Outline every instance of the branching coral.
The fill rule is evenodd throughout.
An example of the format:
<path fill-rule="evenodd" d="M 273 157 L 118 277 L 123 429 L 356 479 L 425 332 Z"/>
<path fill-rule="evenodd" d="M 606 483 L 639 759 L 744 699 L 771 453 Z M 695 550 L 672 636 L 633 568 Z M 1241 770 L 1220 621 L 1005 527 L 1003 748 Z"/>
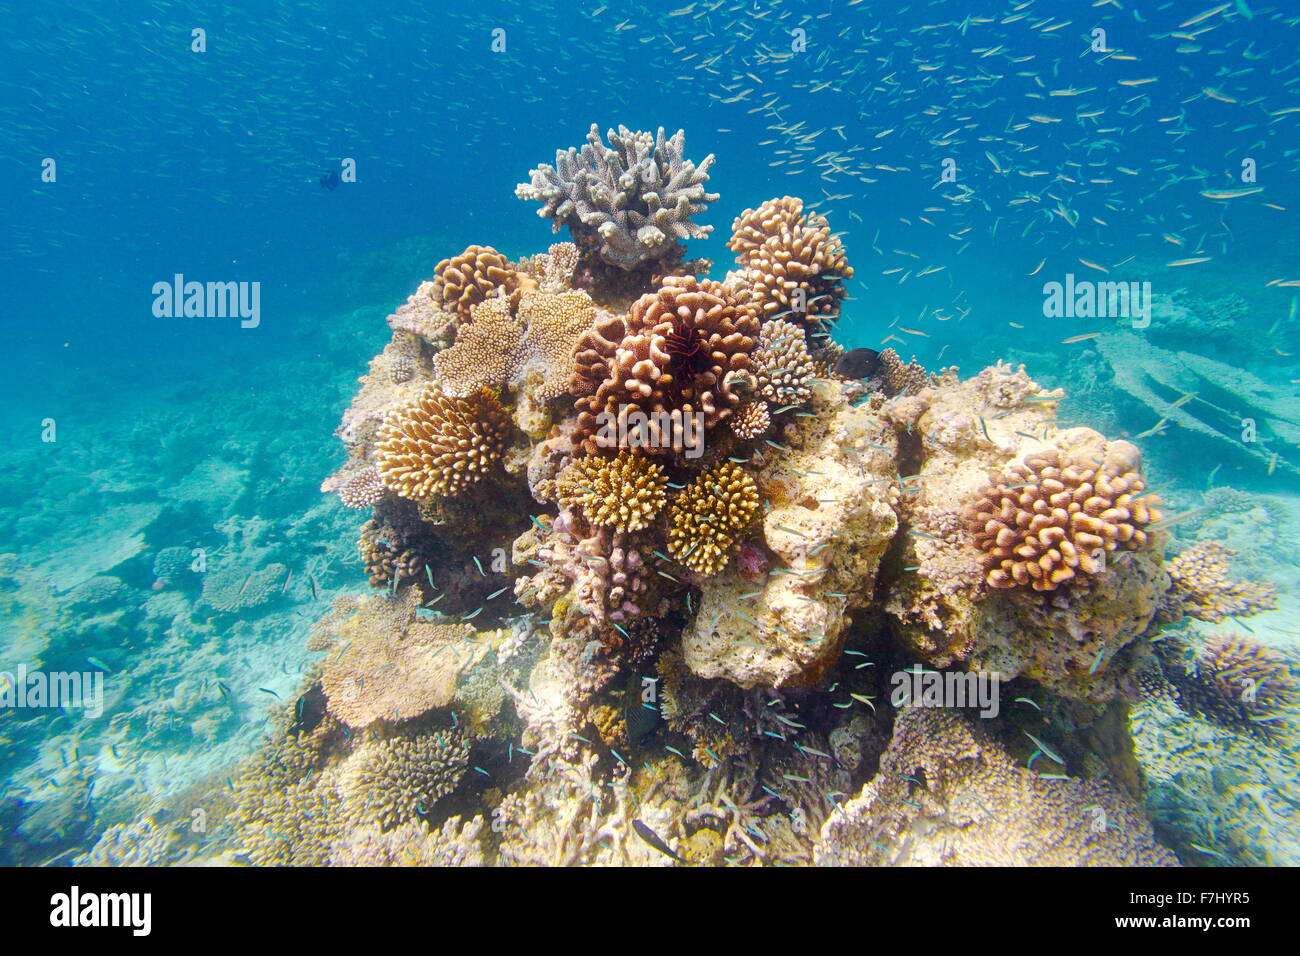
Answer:
<path fill-rule="evenodd" d="M 925 368 L 914 361 L 905 364 L 894 349 L 887 348 L 880 352 L 877 359 L 880 369 L 880 376 L 884 391 L 890 397 L 915 394 L 931 382 L 932 378 Z"/>
<path fill-rule="evenodd" d="M 459 255 L 442 261 L 436 266 L 431 294 L 433 301 L 439 304 L 444 311 L 465 318 L 474 306 L 501 290 L 511 294 L 518 286 L 518 276 L 505 257 L 490 246 L 471 245 Z"/>
<path fill-rule="evenodd" d="M 389 413 L 379 431 L 376 462 L 385 485 L 404 497 L 417 501 L 435 495 L 458 495 L 490 473 L 503 454 L 509 421 L 496 396 L 486 388 L 466 398 L 445 397 L 435 385 L 423 390 L 416 400 Z"/>
<path fill-rule="evenodd" d="M 1105 554 L 1121 547 L 1136 551 L 1148 546 L 1147 526 L 1160 519 L 1159 498 L 1145 493 L 1146 483 L 1140 472 L 1140 455 L 1135 447 L 1125 442 L 1112 442 L 1104 462 L 1073 459 L 1051 448 L 1028 457 L 1023 464 L 1015 464 L 999 483 L 985 487 L 964 513 L 968 529 L 983 554 L 987 582 L 996 589 L 1030 585 L 1036 591 L 1050 591 L 1076 577 L 1076 573 L 1095 574 L 1105 568 Z"/>
<path fill-rule="evenodd" d="M 618 443 L 595 437 L 607 423 L 597 419 L 603 413 L 625 429 L 633 411 L 648 415 L 642 447 L 650 454 L 683 447 L 686 416 L 701 412 L 705 429 L 727 417 L 741 398 L 732 388 L 737 379 L 747 379 L 759 325 L 727 288 L 715 282 L 687 277 L 667 277 L 657 291 L 639 298 L 626 318 L 611 318 L 600 322 L 580 339 L 571 387 L 579 410 L 576 437 L 589 455 Z"/>
<path fill-rule="evenodd" d="M 811 393 L 811 380 L 816 377 L 813 363 L 807 349 L 804 331 L 799 325 L 783 320 L 774 320 L 764 324 L 759 334 L 759 341 L 752 358 L 755 369 L 758 394 L 777 406 L 797 405 L 807 400 Z"/>
<path fill-rule="evenodd" d="M 664 505 L 667 478 L 662 469 L 648 459 L 623 450 L 613 459 L 586 457 L 574 462 L 558 477 L 557 490 L 560 502 L 567 508 L 580 508 L 590 523 L 624 532 L 642 529 L 651 524 Z"/>
<path fill-rule="evenodd" d="M 835 323 L 846 294 L 842 281 L 853 277 L 841 240 L 832 236 L 827 220 L 819 214 L 804 213 L 801 200 L 791 197 L 767 201 L 756 210 L 746 210 L 735 222 L 729 247 L 736 251 L 742 272 L 738 282 L 749 289 L 751 307 L 766 319 L 789 313 L 815 331 Z"/>
<path fill-rule="evenodd" d="M 1288 721 L 1300 703 L 1300 688 L 1281 654 L 1272 648 L 1238 634 L 1218 632 L 1206 638 L 1189 663 L 1174 658 L 1175 643 L 1161 649 L 1164 674 L 1177 693 L 1179 705 L 1229 729 L 1268 741 L 1277 741 L 1289 733 Z"/>
<path fill-rule="evenodd" d="M 705 576 L 715 574 L 727 564 L 736 548 L 736 536 L 750 524 L 760 511 L 760 495 L 753 477 L 736 463 L 725 462 L 713 469 L 698 476 L 674 498 L 669 514 L 668 546 L 672 556 L 688 567 Z"/>
<path fill-rule="evenodd" d="M 385 830 L 427 815 L 437 801 L 454 789 L 467 768 L 469 745 L 462 735 L 452 729 L 366 742 L 345 767 L 340 779 L 340 791 L 344 799 L 346 814 L 357 823 L 376 821 Z"/>
<path fill-rule="evenodd" d="M 1236 553 L 1219 542 L 1210 540 L 1200 542 L 1179 554 L 1168 566 L 1167 571 L 1173 583 L 1168 598 L 1187 615 L 1203 621 L 1219 622 L 1230 616 L 1251 616 L 1277 607 L 1277 591 L 1272 585 L 1248 581 L 1232 581 L 1228 574 L 1229 561 Z"/>
<path fill-rule="evenodd" d="M 365 466 L 355 471 L 343 482 L 338 491 L 339 498 L 346 507 L 357 509 L 371 507 L 383 499 L 387 492 L 377 468 L 373 466 Z"/>
<path fill-rule="evenodd" d="M 748 403 L 740 407 L 730 419 L 730 426 L 734 435 L 742 441 L 750 441 L 762 436 L 770 426 L 771 418 L 767 403 L 760 401 Z"/>
<path fill-rule="evenodd" d="M 714 158 L 711 154 L 698 166 L 684 158 L 684 131 L 665 139 L 662 126 L 656 136 L 623 128 L 608 131 L 609 148 L 602 142 L 597 125 L 593 124 L 582 149 L 557 150 L 555 165 L 543 164 L 530 172 L 530 183 L 516 187 L 517 198 L 542 202 L 538 215 L 553 220 L 555 230 L 566 224 L 576 238 L 584 234 L 599 239 L 600 257 L 610 264 L 628 271 L 645 261 L 659 259 L 679 249 L 678 240 L 707 237 L 712 228 L 697 225 L 690 219 L 719 197 L 705 192 L 704 185 Z"/>

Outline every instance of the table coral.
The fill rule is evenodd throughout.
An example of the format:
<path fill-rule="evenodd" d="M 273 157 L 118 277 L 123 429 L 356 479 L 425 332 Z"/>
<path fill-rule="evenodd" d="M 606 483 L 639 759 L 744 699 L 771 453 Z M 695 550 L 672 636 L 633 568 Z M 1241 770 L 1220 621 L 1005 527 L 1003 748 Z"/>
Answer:
<path fill-rule="evenodd" d="M 457 495 L 490 473 L 502 456 L 509 424 L 507 416 L 493 393 L 486 388 L 466 398 L 447 397 L 435 386 L 429 386 L 410 404 L 399 407 L 387 415 L 377 437 L 376 462 L 386 486 L 405 498 L 417 500 L 436 495 Z"/>

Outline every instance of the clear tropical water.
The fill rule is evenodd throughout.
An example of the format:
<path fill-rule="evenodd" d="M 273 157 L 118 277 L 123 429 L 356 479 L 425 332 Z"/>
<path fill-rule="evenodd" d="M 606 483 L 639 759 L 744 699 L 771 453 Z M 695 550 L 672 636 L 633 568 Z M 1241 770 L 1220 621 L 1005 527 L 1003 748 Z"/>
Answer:
<path fill-rule="evenodd" d="M 933 2 L 719 3 L 433 6 L 401 1 L 377 7 L 347 3 L 64 3 L 0 5 L 0 199 L 6 310 L 0 467 L 0 668 L 103 674 L 103 714 L 13 706 L 0 711 L 1 859 L 22 864 L 68 863 L 110 827 L 181 802 L 199 784 L 231 775 L 270 729 L 269 713 L 301 692 L 310 627 L 339 595 L 368 590 L 354 544 L 361 518 L 318 489 L 343 458 L 333 432 L 369 360 L 389 338 L 383 321 L 442 260 L 477 242 L 517 260 L 561 239 L 513 190 L 558 149 L 581 145 L 588 127 L 685 130 L 687 157 L 717 156 L 707 187 L 721 196 L 698 220 L 715 230 L 688 248 L 726 274 L 731 220 L 769 197 L 797 194 L 831 221 L 856 272 L 834 338 L 848 349 L 892 347 L 932 369 L 1023 362 L 1042 387 L 1066 389 L 1061 416 L 1141 445 L 1150 477 L 1178 512 L 1207 508 L 1175 527 L 1179 545 L 1222 539 L 1258 578 L 1278 587 L 1278 608 L 1241 625 L 1294 663 L 1300 627 L 1295 539 L 1300 526 L 1300 272 L 1294 250 L 1300 234 L 1300 15 L 1283 2 Z M 1187 864 L 1295 863 L 1298 851 L 1293 750 L 1252 750 L 1231 734 L 1158 715 L 1139 722 L 1156 830 Z M 175 278 L 259 284 L 256 317 L 158 316 L 156 287 Z M 1045 282 L 1148 282 L 1152 319 L 1049 314 Z M 232 615 L 214 612 L 194 574 L 226 573 L 238 581 L 279 565 L 266 600 Z M 1122 384 L 1186 355 L 1215 362 L 1190 398 L 1176 385 L 1156 385 L 1157 403 Z M 1251 497 L 1239 512 L 1214 510 L 1204 493 L 1226 486 Z M 1101 348 L 1116 331 L 1138 335 L 1136 347 Z M 1228 763 L 1238 776 L 1218 781 L 1205 768 Z"/>

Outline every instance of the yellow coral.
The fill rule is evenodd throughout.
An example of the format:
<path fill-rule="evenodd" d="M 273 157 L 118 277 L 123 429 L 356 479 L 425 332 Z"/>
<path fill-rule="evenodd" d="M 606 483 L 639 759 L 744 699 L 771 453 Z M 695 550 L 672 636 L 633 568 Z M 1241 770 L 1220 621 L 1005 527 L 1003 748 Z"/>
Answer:
<path fill-rule="evenodd" d="M 1219 622 L 1230 616 L 1251 616 L 1277 607 L 1277 591 L 1272 585 L 1250 581 L 1232 581 L 1228 574 L 1229 561 L 1236 553 L 1219 542 L 1210 540 L 1200 542 L 1179 554 L 1170 564 L 1167 570 L 1173 582 L 1170 596 L 1190 616 L 1204 621 Z"/>
<path fill-rule="evenodd" d="M 1160 519 L 1158 496 L 1143 494 L 1146 488 L 1137 448 L 1126 442 L 1111 442 L 1104 461 L 1076 460 L 1053 448 L 1030 456 L 995 485 L 986 486 L 963 514 L 977 546 L 983 551 L 988 584 L 1001 589 L 1027 585 L 1038 591 L 1051 591 L 1075 577 L 1077 572 L 1098 574 L 1105 566 L 1104 553 L 1123 547 L 1134 551 L 1148 546 L 1146 527 Z"/>
<path fill-rule="evenodd" d="M 385 485 L 403 497 L 419 500 L 435 495 L 458 495 L 490 472 L 503 455 L 509 420 L 495 395 L 488 388 L 466 398 L 445 397 L 435 386 L 429 386 L 411 403 L 401 406 L 388 414 L 379 430 L 376 462 Z"/>
<path fill-rule="evenodd" d="M 563 471 L 556 482 L 559 501 L 567 507 L 579 507 L 592 524 L 611 528 L 623 532 L 634 531 L 647 527 L 661 511 L 666 499 L 665 489 L 667 478 L 662 468 L 645 458 L 624 450 L 613 459 L 586 457 L 574 462 Z"/>
<path fill-rule="evenodd" d="M 570 380 L 575 368 L 575 351 L 579 339 L 593 325 L 596 315 L 595 304 L 584 290 L 555 292 L 542 292 L 524 295 L 520 301 L 519 316 L 528 326 L 522 345 L 528 356 L 542 364 L 544 370 L 538 396 L 544 402 L 567 392 Z"/>
<path fill-rule="evenodd" d="M 443 394 L 456 397 L 465 397 L 481 388 L 501 386 L 512 377 L 519 364 L 524 328 L 512 315 L 509 301 L 501 296 L 481 301 L 471 309 L 471 321 L 460 326 L 455 344 L 434 356 L 433 365 Z"/>
<path fill-rule="evenodd" d="M 717 573 L 727 564 L 736 546 L 735 536 L 751 523 L 760 511 L 760 498 L 757 485 L 752 476 L 737 464 L 725 462 L 693 480 L 675 499 L 670 509 L 668 539 L 670 553 L 681 563 L 705 576 Z"/>

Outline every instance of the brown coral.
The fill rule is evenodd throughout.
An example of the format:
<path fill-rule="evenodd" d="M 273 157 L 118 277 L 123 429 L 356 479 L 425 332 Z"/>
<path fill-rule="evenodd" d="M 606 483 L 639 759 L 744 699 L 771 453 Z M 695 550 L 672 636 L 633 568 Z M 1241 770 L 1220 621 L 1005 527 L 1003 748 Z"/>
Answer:
<path fill-rule="evenodd" d="M 964 519 L 984 557 L 987 583 L 999 589 L 1030 585 L 1036 591 L 1051 591 L 1075 577 L 1077 572 L 1096 574 L 1105 567 L 1104 554 L 1122 547 L 1135 551 L 1149 545 L 1146 527 L 1160 518 L 1158 497 L 1146 494 L 1138 449 L 1126 442 L 1111 442 L 1103 462 L 1076 460 L 1053 448 L 1030 456 L 1021 464 L 1015 464 L 998 484 L 986 486 L 965 510 Z"/>
<path fill-rule="evenodd" d="M 902 395 L 914 395 L 931 382 L 932 378 L 925 368 L 914 360 L 906 364 L 893 348 L 887 348 L 879 353 L 880 375 L 885 393 L 891 397 Z"/>
<path fill-rule="evenodd" d="M 1203 621 L 1219 622 L 1230 616 L 1250 616 L 1278 607 L 1277 592 L 1272 585 L 1250 581 L 1232 581 L 1228 574 L 1229 561 L 1237 553 L 1219 542 L 1209 540 L 1200 542 L 1179 554 L 1168 566 L 1167 571 L 1173 583 L 1169 597 L 1185 614 Z"/>
<path fill-rule="evenodd" d="M 598 416 L 625 423 L 632 412 L 648 415 L 646 453 L 682 448 L 686 417 L 701 413 L 705 429 L 726 418 L 741 399 L 731 388 L 737 378 L 746 379 L 759 325 L 733 292 L 719 283 L 687 276 L 665 277 L 659 289 L 636 300 L 627 318 L 613 317 L 600 321 L 579 340 L 571 388 L 580 414 L 575 436 L 589 455 L 613 445 L 608 439 L 594 437 L 604 424 Z"/>
<path fill-rule="evenodd" d="M 669 514 L 668 545 L 673 557 L 689 568 L 705 576 L 713 575 L 725 567 L 736 547 L 736 535 L 747 527 L 760 511 L 759 489 L 752 476 L 736 463 L 724 462 L 715 468 L 698 476 L 673 501 Z"/>
<path fill-rule="evenodd" d="M 764 324 L 759 335 L 759 343 L 752 356 L 759 394 L 777 406 L 797 405 L 807 400 L 811 394 L 811 382 L 816 376 L 813 362 L 808 352 L 804 331 L 799 325 L 783 320 L 774 320 Z"/>
<path fill-rule="evenodd" d="M 790 313 L 814 330 L 834 324 L 846 294 L 842 281 L 853 277 L 841 240 L 831 235 L 828 221 L 822 215 L 803 212 L 801 199 L 785 197 L 763 204 L 756 210 L 746 210 L 735 222 L 730 247 L 739 253 L 738 260 L 744 270 L 740 282 L 750 291 L 750 305 L 761 317 L 770 318 Z"/>
<path fill-rule="evenodd" d="M 662 469 L 647 458 L 623 450 L 613 459 L 589 456 L 574 462 L 560 474 L 556 486 L 560 502 L 567 508 L 580 508 L 589 523 L 625 532 L 642 529 L 651 524 L 665 503 L 667 478 Z"/>
<path fill-rule="evenodd" d="M 509 293 L 516 289 L 519 278 L 505 257 L 490 246 L 471 245 L 459 255 L 441 261 L 436 268 L 431 292 L 433 300 L 446 312 L 456 314 L 462 318 L 467 317 L 473 307 L 501 289 Z"/>
<path fill-rule="evenodd" d="M 348 762 L 340 779 L 340 790 L 344 798 L 345 811 L 357 824 L 374 821 L 387 829 L 427 815 L 434 803 L 454 789 L 467 768 L 469 747 L 467 741 L 457 731 L 443 730 L 438 732 L 366 742 Z"/>
<path fill-rule="evenodd" d="M 429 386 L 412 402 L 389 413 L 379 431 L 376 460 L 385 485 L 404 497 L 417 501 L 435 495 L 457 495 L 487 475 L 503 456 L 509 420 L 495 395 L 486 388 L 467 398 L 446 397 L 435 386 Z"/>

